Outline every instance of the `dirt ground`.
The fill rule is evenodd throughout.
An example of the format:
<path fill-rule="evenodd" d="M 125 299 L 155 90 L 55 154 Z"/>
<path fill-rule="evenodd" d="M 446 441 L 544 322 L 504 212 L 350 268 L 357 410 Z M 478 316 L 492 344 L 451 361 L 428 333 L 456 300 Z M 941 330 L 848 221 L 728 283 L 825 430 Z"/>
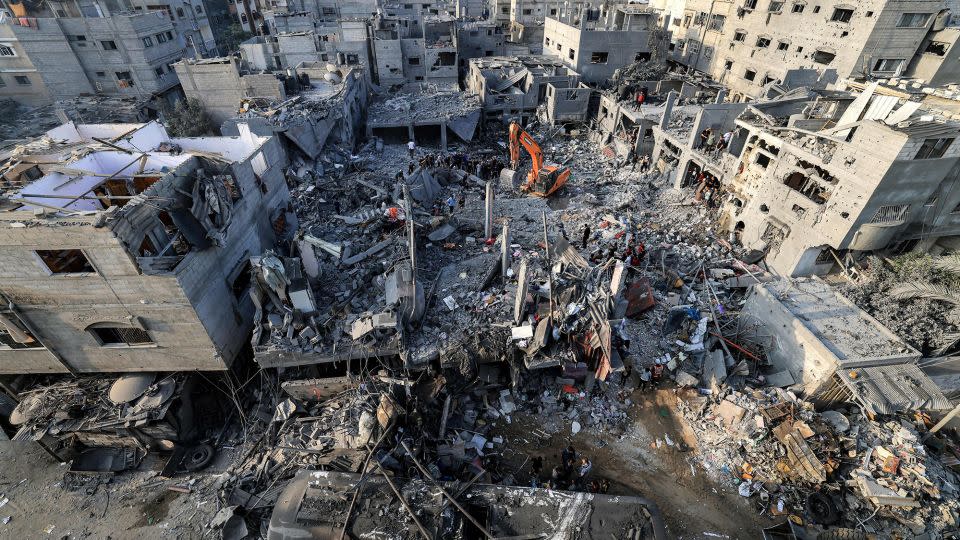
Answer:
<path fill-rule="evenodd" d="M 541 432 L 542 419 L 534 415 L 515 414 L 512 424 L 505 429 L 511 450 L 506 460 L 520 464 L 534 455 L 544 456 L 544 475 L 560 462 L 560 450 L 571 443 L 580 454 L 589 457 L 593 463 L 592 478 L 606 478 L 610 483 L 610 494 L 645 496 L 656 502 L 664 516 L 670 538 L 688 539 L 729 538 L 760 538 L 760 529 L 775 524 L 762 516 L 738 494 L 732 485 L 722 486 L 711 480 L 701 466 L 692 459 L 697 451 L 695 437 L 676 408 L 676 398 L 673 390 L 661 390 L 654 392 L 634 392 L 630 398 L 633 403 L 629 410 L 629 421 L 622 435 L 607 434 L 597 435 L 585 430 L 572 436 L 569 427 L 560 433 L 546 437 L 534 435 Z M 530 477 L 528 463 L 516 475 L 522 481 Z"/>
<path fill-rule="evenodd" d="M 0 538 L 49 539 L 184 539 L 219 538 L 219 532 L 205 528 L 217 510 L 216 497 L 205 497 L 198 502 L 197 493 L 187 494 L 166 490 L 169 484 L 185 484 L 194 479 L 194 489 L 215 479 L 215 470 L 202 477 L 178 478 L 174 481 L 162 481 L 155 477 L 161 463 L 147 462 L 141 470 L 122 474 L 113 478 L 110 483 L 98 485 L 93 489 L 70 492 L 61 487 L 67 466 L 58 462 L 36 444 L 3 442 L 0 446 L 0 501 L 10 499 L 0 507 Z"/>

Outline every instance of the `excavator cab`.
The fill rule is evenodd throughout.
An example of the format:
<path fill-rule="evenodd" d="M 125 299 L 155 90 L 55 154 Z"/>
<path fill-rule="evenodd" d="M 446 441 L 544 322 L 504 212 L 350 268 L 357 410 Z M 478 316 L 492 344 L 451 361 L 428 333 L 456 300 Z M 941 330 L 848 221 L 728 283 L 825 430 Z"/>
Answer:
<path fill-rule="evenodd" d="M 519 148 L 522 144 L 532 158 L 531 169 L 528 173 L 526 182 L 521 186 L 522 190 L 538 197 L 548 197 L 563 186 L 569 179 L 571 172 L 569 168 L 554 164 L 544 162 L 541 148 L 533 138 L 516 122 L 511 122 L 509 129 L 511 167 L 515 171 L 519 165 Z"/>

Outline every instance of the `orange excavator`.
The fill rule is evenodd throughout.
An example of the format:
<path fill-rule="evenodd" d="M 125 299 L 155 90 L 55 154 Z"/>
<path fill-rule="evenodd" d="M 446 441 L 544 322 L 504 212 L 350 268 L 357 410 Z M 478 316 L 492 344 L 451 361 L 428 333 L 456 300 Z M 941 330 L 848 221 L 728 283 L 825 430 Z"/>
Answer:
<path fill-rule="evenodd" d="M 532 158 L 532 165 L 527 177 L 527 181 L 522 185 L 521 189 L 535 196 L 542 197 L 548 197 L 563 186 L 569 179 L 571 172 L 569 168 L 554 164 L 544 162 L 542 150 L 536 141 L 516 122 L 512 122 L 509 127 L 509 144 L 511 163 L 511 167 L 515 172 L 519 165 L 520 155 L 520 145 L 522 144 Z"/>

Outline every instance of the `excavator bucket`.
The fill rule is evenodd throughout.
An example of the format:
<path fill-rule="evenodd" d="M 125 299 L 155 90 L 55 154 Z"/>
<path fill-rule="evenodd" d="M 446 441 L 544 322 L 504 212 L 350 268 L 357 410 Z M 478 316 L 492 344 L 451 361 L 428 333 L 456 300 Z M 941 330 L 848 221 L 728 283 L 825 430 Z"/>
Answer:
<path fill-rule="evenodd" d="M 565 185 L 571 174 L 570 169 L 565 167 L 561 168 L 557 167 L 546 166 L 540 170 L 540 174 L 535 178 L 530 178 L 524 188 L 532 195 L 540 197 L 548 197 Z"/>

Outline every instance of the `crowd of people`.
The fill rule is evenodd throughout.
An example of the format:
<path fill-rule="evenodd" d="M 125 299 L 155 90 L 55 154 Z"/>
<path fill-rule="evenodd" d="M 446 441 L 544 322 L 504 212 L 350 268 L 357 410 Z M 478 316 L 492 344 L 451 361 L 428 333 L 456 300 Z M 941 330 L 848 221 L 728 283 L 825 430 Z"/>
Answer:
<path fill-rule="evenodd" d="M 595 493 L 606 493 L 609 489 L 609 481 L 605 479 L 591 479 L 593 464 L 589 458 L 578 453 L 573 446 L 569 445 L 561 451 L 560 463 L 551 469 L 549 478 L 543 480 L 544 460 L 542 456 L 535 456 L 531 461 L 531 486 L 549 489 L 584 491 Z"/>

